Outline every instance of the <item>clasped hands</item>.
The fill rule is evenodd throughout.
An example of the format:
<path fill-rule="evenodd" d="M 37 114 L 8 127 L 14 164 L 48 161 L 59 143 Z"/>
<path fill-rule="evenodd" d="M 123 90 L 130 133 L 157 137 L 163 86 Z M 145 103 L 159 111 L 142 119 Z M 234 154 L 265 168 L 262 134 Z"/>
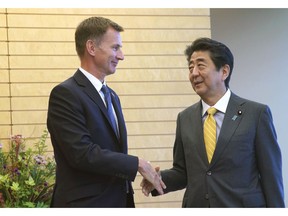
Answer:
<path fill-rule="evenodd" d="M 145 196 L 149 196 L 150 192 L 155 189 L 157 190 L 160 195 L 163 195 L 164 193 L 163 189 L 166 189 L 166 186 L 164 182 L 162 181 L 160 173 L 160 169 L 159 167 L 153 168 L 149 161 L 146 161 L 140 158 L 139 159 L 139 163 L 138 170 L 139 172 L 143 177 L 142 181 L 140 185 L 142 187 L 142 191 Z"/>

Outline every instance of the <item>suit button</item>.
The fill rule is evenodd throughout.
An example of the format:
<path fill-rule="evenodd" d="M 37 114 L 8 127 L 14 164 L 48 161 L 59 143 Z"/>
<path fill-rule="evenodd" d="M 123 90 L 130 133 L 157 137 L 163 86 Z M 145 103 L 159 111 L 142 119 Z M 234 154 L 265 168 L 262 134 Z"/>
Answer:
<path fill-rule="evenodd" d="M 212 174 L 212 172 L 211 171 L 207 171 L 206 175 L 207 174 L 209 176 L 213 175 Z"/>
<path fill-rule="evenodd" d="M 205 194 L 205 199 L 208 200 L 209 198 L 209 194 Z"/>

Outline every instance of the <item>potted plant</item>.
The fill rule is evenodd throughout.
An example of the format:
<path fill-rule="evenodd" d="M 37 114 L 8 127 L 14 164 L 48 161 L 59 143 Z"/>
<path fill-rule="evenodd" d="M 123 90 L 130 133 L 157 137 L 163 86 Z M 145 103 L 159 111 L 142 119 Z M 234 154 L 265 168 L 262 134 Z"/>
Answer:
<path fill-rule="evenodd" d="M 34 144 L 33 148 L 25 148 L 25 144 L 26 140 L 20 135 L 15 135 L 11 137 L 10 144 L 10 148 L 8 152 L 3 152 L 1 143 L 0 146 L 0 207 L 14 208 L 21 207 L 49 207 L 55 182 L 55 176 L 56 164 L 54 159 L 52 156 L 48 156 L 47 151 L 47 146 L 45 142 L 48 136 L 48 131 L 45 130 L 39 141 Z"/>

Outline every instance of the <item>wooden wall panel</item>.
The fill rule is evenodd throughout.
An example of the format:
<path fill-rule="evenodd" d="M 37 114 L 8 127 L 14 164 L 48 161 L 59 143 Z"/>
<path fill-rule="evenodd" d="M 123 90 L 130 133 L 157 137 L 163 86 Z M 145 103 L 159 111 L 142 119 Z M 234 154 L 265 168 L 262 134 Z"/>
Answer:
<path fill-rule="evenodd" d="M 0 28 L 0 41 L 6 41 L 7 39 L 7 30 L 1 27 Z"/>
<path fill-rule="evenodd" d="M 9 57 L 8 59 L 9 54 L 8 45 L 7 34 L 7 30 L 6 9 L 2 8 L 4 9 L 0 9 L 0 143 L 2 143 L 5 152 L 8 148 L 8 140 L 10 136 L 11 132 L 11 117 L 10 96 L 10 86 L 9 69 L 8 71 L 9 65 Z"/>
<path fill-rule="evenodd" d="M 71 8 L 60 9 L 54 8 L 53 9 L 49 8 L 8 8 L 7 10 L 9 14 L 58 14 L 73 15 L 77 15 L 84 14 L 88 16 L 104 16 L 113 15 L 136 16 L 143 15 L 174 16 L 210 16 L 210 11 L 204 7 L 204 9 L 198 8 L 195 9 L 191 8 L 164 8 L 166 9 L 152 8 L 147 9 L 145 8 L 83 8 L 79 9 Z"/>
<path fill-rule="evenodd" d="M 122 33 L 122 37 L 123 43 L 128 42 L 135 42 L 136 37 L 138 42 L 145 42 L 149 41 L 160 42 L 171 42 L 192 41 L 196 38 L 201 36 L 208 37 L 210 36 L 210 31 L 205 29 L 193 29 L 195 30 L 187 29 L 141 29 L 137 30 L 132 28 L 131 30 L 127 30 Z M 40 41 L 44 42 L 51 41 L 53 42 L 72 41 L 74 40 L 74 29 L 40 29 L 42 28 L 36 29 L 31 28 L 25 29 L 12 28 L 8 30 L 8 33 L 11 41 L 21 42 L 22 41 L 28 42 L 35 41 Z"/>
<path fill-rule="evenodd" d="M 8 56 L 6 56 L 2 55 L 2 57 L 0 54 L 0 69 L 8 69 Z M 1 31 L 0 33 L 1 35 Z"/>
<path fill-rule="evenodd" d="M 129 135 L 149 135 L 168 134 L 173 134 L 175 131 L 176 124 L 174 120 L 173 122 L 127 122 L 127 130 Z"/>
<path fill-rule="evenodd" d="M 171 134 L 147 135 L 134 136 L 130 134 L 128 138 L 129 148 L 132 149 L 147 149 L 145 148 L 151 149 L 155 149 L 160 148 L 158 149 L 167 148 L 172 148 L 174 143 L 174 139 L 175 139 L 174 133 L 171 133 Z M 171 166 L 170 162 L 169 162 L 169 166 Z"/>
<path fill-rule="evenodd" d="M 0 83 L 8 83 L 9 81 L 9 74 L 8 70 L 4 70 L 0 69 Z"/>
<path fill-rule="evenodd" d="M 185 82 L 172 83 L 174 82 L 153 82 L 149 83 L 143 82 L 129 82 L 125 83 L 125 88 L 123 88 L 123 84 L 114 82 L 109 84 L 115 91 L 121 95 L 125 94 L 128 95 L 164 95 L 183 94 L 187 94 L 191 93 L 191 87 L 190 83 Z M 57 84 L 53 83 L 11 83 L 11 96 L 49 96 L 51 89 Z M 149 101 L 146 102 L 149 104 Z M 8 88 L 8 84 L 6 87 Z M 0 87 L 1 90 L 1 84 Z"/>
<path fill-rule="evenodd" d="M 5 96 L 3 97 L 8 97 L 10 94 L 9 88 L 9 84 L 4 84 L 0 83 L 0 97 Z"/>
<path fill-rule="evenodd" d="M 148 121 L 174 121 L 178 113 L 184 109 L 182 108 L 155 108 L 149 109 L 151 108 L 147 108 L 143 109 L 124 109 L 124 111 L 123 112 L 126 117 L 126 121 L 130 121 L 132 122 L 137 121 L 135 122 Z"/>
<path fill-rule="evenodd" d="M 42 135 L 44 130 L 47 128 L 45 123 L 43 121 L 42 124 L 13 124 L 12 127 L 12 131 L 13 135 L 16 134 L 21 134 L 26 137 L 29 138 L 33 138 L 37 139 Z"/>
<path fill-rule="evenodd" d="M 31 125 L 38 124 L 42 124 L 46 122 L 47 111 L 38 111 L 31 110 L 27 111 L 14 111 L 12 114 L 13 124 L 16 125 L 22 124 L 23 125 L 29 124 Z"/>
<path fill-rule="evenodd" d="M 199 100 L 198 96 L 194 95 L 147 95 L 126 95 L 120 94 L 122 106 L 123 110 L 130 109 L 140 109 L 142 110 L 154 108 L 156 109 L 163 108 L 178 108 L 183 109 L 195 102 Z M 40 96 L 38 95 L 34 97 L 33 96 L 13 97 L 11 101 L 12 106 L 14 110 L 19 111 L 28 110 L 46 110 L 48 106 L 48 96 Z M 1 105 L 1 107 L 8 107 L 9 98 L 5 98 L 6 103 Z M 174 101 L 177 100 L 177 103 Z M 146 102 L 149 101 L 149 103 Z"/>
<path fill-rule="evenodd" d="M 183 53 L 187 45 L 198 37 L 210 37 L 210 9 L 174 8 L 161 9 L 153 8 L 116 8 L 112 9 L 98 8 L 71 8 L 67 9 L 45 8 L 9 8 L 0 10 L 0 137 L 0 141 L 4 146 L 4 150 L 8 148 L 10 134 L 21 134 L 29 139 L 30 143 L 36 142 L 46 127 L 48 98 L 52 88 L 59 83 L 74 74 L 79 65 L 79 61 L 74 46 L 74 34 L 76 26 L 86 17 L 98 15 L 109 18 L 117 22 L 125 28 L 122 37 L 125 60 L 120 63 L 115 74 L 106 78 L 109 85 L 119 94 L 127 126 L 128 136 L 129 154 L 137 155 L 151 161 L 152 165 L 159 165 L 163 170 L 172 167 L 173 147 L 175 137 L 176 119 L 179 112 L 200 99 L 194 92 L 188 79 L 187 63 Z M 136 207 L 180 207 L 184 190 L 157 197 L 145 197 L 142 193 L 139 185 L 142 178 L 139 173 L 134 183 Z M 53 154 L 51 141 L 47 140 L 49 154 Z"/>
<path fill-rule="evenodd" d="M 48 96 L 40 97 L 42 96 L 37 95 L 37 97 L 13 97 L 11 101 L 11 105 L 12 105 L 14 111 L 28 111 L 33 110 L 31 111 L 38 110 L 47 110 L 48 106 Z"/>
<path fill-rule="evenodd" d="M 6 15 L 5 14 L 1 14 L 1 11 L 0 14 L 0 27 L 6 27 Z"/>
<path fill-rule="evenodd" d="M 16 55 L 37 55 L 41 56 L 42 55 L 47 56 L 69 55 L 75 53 L 74 42 L 71 41 L 67 42 L 63 41 L 57 42 L 48 42 L 38 41 L 24 42 L 26 43 L 14 41 L 13 43 L 9 44 L 9 49 L 11 54 Z M 141 55 L 183 55 L 183 48 L 189 43 L 185 42 L 152 42 L 125 42 L 124 40 L 122 49 L 125 55 L 125 56 L 134 55 L 140 56 Z M 0 46 L 6 50 L 0 50 L 0 54 L 5 52 L 6 54 L 7 50 L 4 46 L 4 43 L 0 42 Z"/>
<path fill-rule="evenodd" d="M 57 68 L 64 69 L 71 68 L 71 70 L 78 67 L 78 61 L 79 61 L 77 56 L 10 56 L 10 65 L 11 69 L 23 69 L 28 68 L 35 69 L 39 69 L 44 67 L 48 69 L 59 69 Z M 183 68 L 187 66 L 187 62 L 183 60 L 183 56 L 173 56 L 173 58 L 167 58 L 167 56 L 157 56 L 159 55 L 152 56 L 148 55 L 146 56 L 126 56 L 124 61 L 119 62 L 118 67 L 121 68 L 163 68 Z M 3 61 L 7 61 L 7 58 L 3 58 Z"/>
<path fill-rule="evenodd" d="M 178 113 L 184 109 L 182 108 L 172 108 L 152 109 L 146 108 L 144 109 L 125 109 L 124 108 L 123 113 L 126 118 L 125 117 L 126 122 L 160 122 L 164 121 L 165 122 L 169 121 L 174 122 L 175 119 Z M 47 114 L 46 110 L 42 111 L 42 110 L 30 110 L 26 111 L 15 111 L 12 113 L 13 121 L 14 124 L 40 124 L 46 121 L 46 114 Z M 24 105 L 23 108 L 25 108 Z"/>
<path fill-rule="evenodd" d="M 154 161 L 153 164 L 157 165 L 155 164 L 157 163 L 156 161 L 163 161 L 168 159 L 171 160 L 173 156 L 173 152 L 172 152 L 171 148 L 161 148 L 161 151 L 159 151 L 151 152 L 151 149 L 145 148 L 141 149 L 130 149 L 130 154 L 134 155 L 138 155 L 139 157 L 144 158 L 150 161 Z"/>
<path fill-rule="evenodd" d="M 7 47 L 7 42 L 0 42 L 0 55 L 7 55 L 8 52 Z"/>
<path fill-rule="evenodd" d="M 6 125 L 2 123 L 2 121 L 1 119 L 0 126 L 0 130 L 1 138 L 0 140 L 3 147 L 3 151 L 8 151 L 9 147 L 9 140 L 11 133 L 11 126 L 6 124 Z"/>
<path fill-rule="evenodd" d="M 42 68 L 40 69 L 11 69 L 10 72 L 11 79 L 12 81 L 17 83 L 21 82 L 25 83 L 29 82 L 30 83 L 36 83 L 51 82 L 58 83 L 66 79 L 74 74 L 76 70 L 76 68 L 72 69 L 54 69 Z"/>
<path fill-rule="evenodd" d="M 10 122 L 10 112 L 6 112 L 2 111 L 0 113 L 1 124 L 7 124 L 7 126 Z M 1 103 L 1 99 L 0 101 Z"/>
<path fill-rule="evenodd" d="M 10 111 L 10 101 L 8 97 L 0 97 L 0 110 L 3 111 Z"/>
<path fill-rule="evenodd" d="M 105 17 L 114 21 L 118 23 L 123 23 L 122 26 L 126 29 L 132 29 L 130 28 L 139 29 L 150 29 L 154 28 L 158 29 L 161 28 L 176 29 L 180 27 L 181 29 L 190 28 L 206 28 L 210 24 L 210 20 L 208 16 L 194 16 L 189 17 L 189 23 L 186 16 L 180 16 L 176 19 L 172 16 L 164 16 L 152 15 L 148 16 L 144 15 L 133 16 L 133 19 L 128 18 L 131 16 L 112 16 L 106 15 Z M 49 15 L 35 14 L 29 15 L 15 14 L 11 14 L 8 19 L 9 26 L 14 27 L 47 28 L 70 28 L 74 29 L 79 23 L 79 21 L 85 19 L 91 15 L 76 16 L 72 15 L 71 16 L 63 15 Z"/>
<path fill-rule="evenodd" d="M 116 72 L 113 76 L 108 76 L 109 83 L 112 82 L 131 82 L 135 81 L 140 82 L 161 81 L 165 81 L 165 82 L 169 81 L 173 82 L 174 81 L 180 81 L 187 82 L 188 76 L 188 72 L 186 68 L 118 68 Z M 14 69 L 10 70 L 10 74 L 12 82 L 27 82 L 31 83 L 53 82 L 57 83 L 66 79 L 72 75 L 76 72 L 76 68 L 71 69 L 29 69 L 31 70 L 23 69 Z M 7 70 L 4 75 L 8 77 Z"/>
<path fill-rule="evenodd" d="M 126 108 L 141 108 L 139 109 L 148 108 L 161 108 L 161 107 L 165 108 L 177 107 L 181 108 L 185 108 L 192 104 L 193 103 L 199 100 L 199 96 L 189 94 L 189 95 L 182 94 L 180 95 L 172 94 L 174 95 L 144 95 L 140 97 L 141 96 L 128 95 L 130 96 L 121 95 L 121 102 L 123 107 Z M 177 100 L 177 103 L 174 102 Z M 149 103 L 146 102 L 149 101 Z"/>
<path fill-rule="evenodd" d="M 32 96 L 49 96 L 51 89 L 57 84 L 53 83 L 12 83 L 11 86 L 11 96 L 13 97 Z"/>

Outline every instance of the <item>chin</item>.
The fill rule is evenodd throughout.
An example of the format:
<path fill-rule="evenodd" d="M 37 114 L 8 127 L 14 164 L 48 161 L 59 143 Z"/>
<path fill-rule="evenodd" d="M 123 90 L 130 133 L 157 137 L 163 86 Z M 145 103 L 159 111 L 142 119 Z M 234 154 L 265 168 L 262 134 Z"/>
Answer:
<path fill-rule="evenodd" d="M 203 95 L 204 92 L 203 91 L 201 88 L 194 88 L 194 90 L 199 96 Z"/>
<path fill-rule="evenodd" d="M 109 73 L 109 75 L 114 74 L 116 72 L 116 68 L 115 70 L 111 70 Z"/>

